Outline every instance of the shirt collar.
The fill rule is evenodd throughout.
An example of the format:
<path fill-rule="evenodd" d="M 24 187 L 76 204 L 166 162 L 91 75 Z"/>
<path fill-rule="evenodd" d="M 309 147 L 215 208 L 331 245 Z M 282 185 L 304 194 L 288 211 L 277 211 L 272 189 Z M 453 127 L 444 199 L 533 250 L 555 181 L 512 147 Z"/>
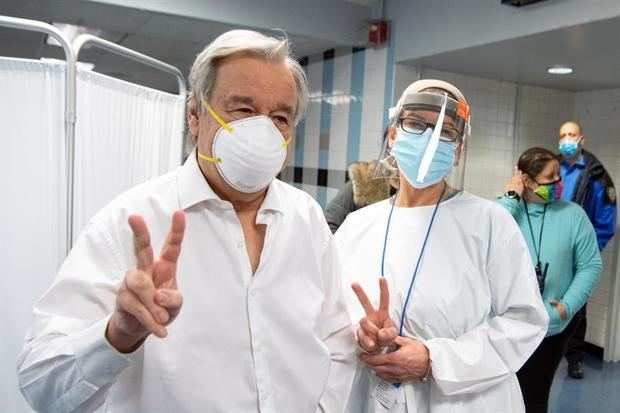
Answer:
<path fill-rule="evenodd" d="M 180 170 L 178 181 L 178 193 L 180 208 L 186 209 L 200 202 L 209 200 L 222 201 L 216 193 L 211 189 L 198 164 L 196 158 L 196 152 L 194 149 L 191 153 Z"/>
<path fill-rule="evenodd" d="M 229 203 L 221 199 L 212 189 L 209 185 L 200 168 L 196 159 L 196 150 L 193 150 L 180 170 L 178 181 L 178 194 L 180 207 L 184 210 L 194 205 L 203 201 L 215 201 L 221 203 Z M 275 178 L 268 188 L 266 196 L 259 209 L 259 214 L 274 211 L 282 213 L 286 212 L 282 183 Z"/>
<path fill-rule="evenodd" d="M 274 179 L 270 184 L 267 191 L 265 198 L 259 209 L 259 214 L 262 214 L 266 212 L 279 212 L 285 214 L 287 210 L 286 205 L 285 198 L 286 196 L 283 191 L 283 187 L 284 183 L 280 182 L 278 179 Z"/>
<path fill-rule="evenodd" d="M 569 165 L 569 163 L 565 160 L 563 158 L 562 163 L 565 167 L 570 167 L 575 166 L 584 167 L 586 162 L 585 158 L 582 153 L 582 155 L 579 158 L 573 165 Z"/>

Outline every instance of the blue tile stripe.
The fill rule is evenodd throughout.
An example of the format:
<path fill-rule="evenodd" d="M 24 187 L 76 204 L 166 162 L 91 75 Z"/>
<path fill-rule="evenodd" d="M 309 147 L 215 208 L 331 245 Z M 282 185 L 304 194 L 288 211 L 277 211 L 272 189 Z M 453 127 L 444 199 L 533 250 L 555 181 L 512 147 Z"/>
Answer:
<path fill-rule="evenodd" d="M 394 50 L 395 40 L 394 35 L 396 34 L 394 20 L 390 24 L 390 33 L 386 61 L 385 87 L 384 96 L 384 107 L 383 122 L 384 130 L 388 125 L 389 120 L 388 115 L 388 111 L 393 102 L 393 85 L 394 63 Z"/>
<path fill-rule="evenodd" d="M 349 107 L 346 162 L 347 169 L 350 164 L 359 160 L 360 156 L 360 149 L 361 127 L 363 104 L 363 94 L 365 63 L 365 50 L 352 52 L 350 95 L 351 97 Z"/>
<path fill-rule="evenodd" d="M 332 105 L 328 102 L 326 98 L 331 97 L 333 93 L 334 58 L 323 59 L 322 94 L 320 113 L 320 133 L 322 134 L 329 135 L 331 127 Z M 329 150 L 319 148 L 318 165 L 318 169 L 328 170 Z M 319 204 L 323 207 L 325 207 L 327 200 L 327 187 L 318 187 L 316 199 Z"/>

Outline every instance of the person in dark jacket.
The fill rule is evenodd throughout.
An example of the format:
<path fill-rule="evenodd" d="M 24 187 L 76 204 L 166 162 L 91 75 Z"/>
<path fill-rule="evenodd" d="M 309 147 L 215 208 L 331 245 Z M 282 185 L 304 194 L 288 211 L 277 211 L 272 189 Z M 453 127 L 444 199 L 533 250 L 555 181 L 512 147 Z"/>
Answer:
<path fill-rule="evenodd" d="M 349 180 L 345 184 L 328 204 L 325 209 L 324 214 L 332 233 L 335 233 L 340 226 L 344 221 L 348 214 L 368 205 L 381 201 L 395 194 L 398 182 L 384 179 L 373 179 L 377 161 L 369 162 L 356 162 L 351 164 L 348 169 Z M 386 128 L 383 134 L 383 142 L 385 142 L 389 129 Z"/>
<path fill-rule="evenodd" d="M 585 140 L 578 122 L 571 121 L 563 124 L 559 131 L 559 150 L 562 156 L 561 166 L 560 170 L 563 183 L 562 199 L 573 201 L 582 206 L 594 227 L 596 233 L 599 250 L 603 249 L 615 233 L 617 212 L 616 203 L 616 192 L 611 178 L 599 160 L 591 153 L 583 149 Z M 581 309 L 582 315 L 574 319 L 578 324 L 567 348 L 566 357 L 568 364 L 568 376 L 580 379 L 584 377 L 584 372 L 582 363 L 585 344 L 586 322 L 586 305 Z"/>
<path fill-rule="evenodd" d="M 368 205 L 381 201 L 388 198 L 395 193 L 395 188 L 390 184 L 389 180 L 383 179 L 373 179 L 376 161 L 370 162 L 357 162 L 350 165 L 348 171 L 350 180 L 346 184 L 335 196 L 328 204 L 324 213 L 328 224 L 332 232 L 335 233 L 347 216 L 350 213 Z"/>

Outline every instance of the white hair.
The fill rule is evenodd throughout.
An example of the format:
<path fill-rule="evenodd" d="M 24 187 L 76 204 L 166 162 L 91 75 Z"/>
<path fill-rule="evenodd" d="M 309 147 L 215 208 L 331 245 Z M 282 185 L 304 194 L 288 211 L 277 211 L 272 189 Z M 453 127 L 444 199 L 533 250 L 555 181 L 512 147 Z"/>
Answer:
<path fill-rule="evenodd" d="M 218 62 L 224 58 L 236 54 L 248 54 L 276 62 L 284 62 L 291 72 L 295 81 L 297 93 L 297 99 L 293 123 L 297 124 L 305 112 L 309 99 L 309 94 L 306 75 L 302 67 L 293 57 L 290 52 L 290 44 L 285 35 L 282 39 L 266 36 L 256 31 L 244 30 L 232 30 L 221 35 L 203 49 L 196 59 L 189 74 L 190 96 L 194 97 L 197 103 L 196 109 L 200 110 L 200 102 L 209 98 L 215 84 Z"/>

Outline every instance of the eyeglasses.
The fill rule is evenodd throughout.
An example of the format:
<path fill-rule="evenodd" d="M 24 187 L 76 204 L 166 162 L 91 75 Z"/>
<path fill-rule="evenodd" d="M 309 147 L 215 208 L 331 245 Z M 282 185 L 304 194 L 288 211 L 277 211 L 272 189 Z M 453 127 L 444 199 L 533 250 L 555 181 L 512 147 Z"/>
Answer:
<path fill-rule="evenodd" d="M 404 131 L 418 135 L 420 135 L 429 128 L 434 129 L 436 126 L 436 124 L 427 122 L 417 119 L 404 117 L 399 119 L 399 125 Z M 443 125 L 441 132 L 441 140 L 452 142 L 456 142 L 457 139 L 461 136 L 461 132 L 457 129 L 449 126 Z"/>

